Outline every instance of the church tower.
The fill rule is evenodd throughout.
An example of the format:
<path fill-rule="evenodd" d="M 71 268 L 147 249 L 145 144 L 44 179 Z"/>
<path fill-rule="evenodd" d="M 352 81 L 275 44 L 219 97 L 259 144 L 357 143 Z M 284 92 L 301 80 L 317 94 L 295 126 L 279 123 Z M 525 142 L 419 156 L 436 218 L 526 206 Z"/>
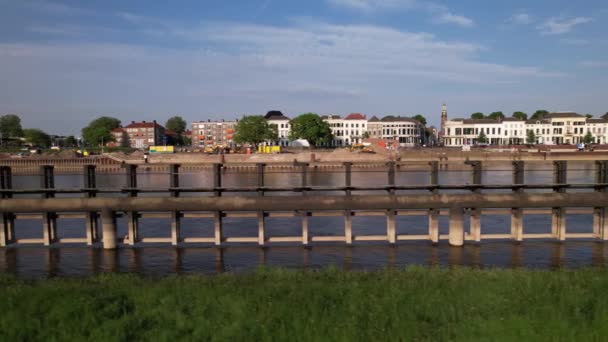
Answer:
<path fill-rule="evenodd" d="M 441 125 L 440 130 L 441 128 L 442 135 L 445 134 L 445 124 L 447 120 L 447 107 L 445 103 L 444 102 L 441 108 Z"/>

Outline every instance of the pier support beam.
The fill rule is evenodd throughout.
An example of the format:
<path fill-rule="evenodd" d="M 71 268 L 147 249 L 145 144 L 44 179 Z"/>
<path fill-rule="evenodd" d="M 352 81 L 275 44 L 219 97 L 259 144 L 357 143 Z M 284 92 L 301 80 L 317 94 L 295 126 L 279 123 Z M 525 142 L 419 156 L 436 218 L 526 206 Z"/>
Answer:
<path fill-rule="evenodd" d="M 471 209 L 470 212 L 470 232 L 472 239 L 476 242 L 480 242 L 481 240 L 481 210 L 479 209 Z"/>
<path fill-rule="evenodd" d="M 131 211 L 127 213 L 128 244 L 132 246 L 138 241 L 139 235 L 139 213 L 135 211 Z M 126 166 L 127 168 L 127 182 L 126 186 L 130 189 L 128 197 L 137 197 L 137 165 L 130 164 Z"/>
<path fill-rule="evenodd" d="M 117 240 L 116 221 L 114 213 L 110 210 L 104 208 L 101 212 L 103 234 L 102 239 L 103 249 L 117 249 Z"/>
<path fill-rule="evenodd" d="M 519 208 L 513 208 L 511 211 L 511 235 L 513 240 L 518 241 L 522 241 L 523 239 L 523 210 Z"/>
<path fill-rule="evenodd" d="M 98 234 L 98 216 L 97 212 L 86 212 L 85 225 L 87 245 L 90 246 L 97 242 L 99 237 Z M 89 189 L 86 195 L 88 198 L 92 198 L 96 197 L 96 165 L 84 165 L 84 184 L 85 188 Z"/>
<path fill-rule="evenodd" d="M 173 246 L 177 246 L 179 244 L 180 240 L 181 219 L 182 215 L 181 213 L 177 211 L 173 211 L 171 214 L 171 242 Z"/>
<path fill-rule="evenodd" d="M 223 241 L 223 219 L 222 221 L 223 216 L 222 212 L 217 211 L 213 213 L 214 231 L 214 242 L 216 246 L 221 246 Z"/>
<path fill-rule="evenodd" d="M 564 241 L 566 234 L 566 219 L 565 210 L 562 208 L 552 208 L 552 235 L 560 241 Z"/>
<path fill-rule="evenodd" d="M 429 238 L 432 243 L 437 244 L 439 241 L 439 217 L 440 213 L 438 209 L 430 209 L 428 213 L 428 222 Z"/>
<path fill-rule="evenodd" d="M 43 214 L 43 242 L 45 246 L 49 246 L 57 239 L 57 235 L 56 214 L 52 212 L 48 212 Z M 49 190 L 54 189 L 54 166 L 50 165 L 44 165 L 40 167 L 41 177 L 41 188 Z M 51 192 L 46 192 L 43 194 L 43 198 L 53 198 L 55 193 Z"/>
<path fill-rule="evenodd" d="M 463 216 L 463 212 L 462 208 L 458 207 L 453 207 L 449 209 L 449 244 L 452 246 L 463 246 L 464 242 Z"/>
<path fill-rule="evenodd" d="M 15 217 L 13 213 L 7 212 L 0 214 L 0 246 L 3 247 L 11 243 L 15 240 L 14 223 L 14 219 Z M 10 166 L 0 166 L 0 188 L 4 190 L 12 190 L 12 172 Z M 12 198 L 12 194 L 8 193 L 3 193 L 1 198 L 6 199 Z"/>
<path fill-rule="evenodd" d="M 348 210 L 345 210 L 344 213 L 345 234 L 345 242 L 349 245 L 351 245 L 353 240 L 352 231 L 352 211 Z"/>
<path fill-rule="evenodd" d="M 388 210 L 386 214 L 387 220 L 387 241 L 391 244 L 395 244 L 397 235 L 396 232 L 396 214 L 394 210 Z"/>
<path fill-rule="evenodd" d="M 265 216 L 267 215 L 263 212 L 259 212 L 257 213 L 258 231 L 258 243 L 260 246 L 264 246 L 266 241 L 265 236 Z"/>
<path fill-rule="evenodd" d="M 304 246 L 308 245 L 310 241 L 309 236 L 309 213 L 305 212 L 301 212 L 300 214 L 301 218 L 302 230 L 302 243 Z"/>
<path fill-rule="evenodd" d="M 599 207 L 601 208 L 594 208 L 593 221 L 593 232 L 595 237 L 605 241 L 608 240 L 608 208 Z"/>

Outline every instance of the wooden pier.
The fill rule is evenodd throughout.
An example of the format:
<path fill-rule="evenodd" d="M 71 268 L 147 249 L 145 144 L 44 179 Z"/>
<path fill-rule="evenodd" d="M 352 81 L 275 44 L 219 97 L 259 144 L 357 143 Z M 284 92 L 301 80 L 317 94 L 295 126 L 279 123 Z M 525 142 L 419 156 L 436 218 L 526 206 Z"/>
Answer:
<path fill-rule="evenodd" d="M 124 245 L 139 245 L 149 243 L 222 245 L 236 243 L 264 245 L 276 243 L 292 243 L 304 245 L 323 242 L 352 244 L 362 241 L 373 241 L 394 244 L 404 241 L 418 240 L 436 243 L 446 240 L 453 246 L 493 239 L 510 239 L 514 241 L 529 239 L 585 239 L 608 240 L 608 160 L 595 162 L 595 182 L 588 184 L 568 184 L 567 161 L 555 161 L 552 168 L 553 180 L 551 184 L 534 185 L 525 183 L 525 165 L 523 161 L 512 161 L 512 183 L 508 185 L 484 184 L 482 177 L 484 164 L 480 161 L 466 161 L 465 166 L 470 169 L 470 183 L 458 185 L 439 185 L 440 165 L 437 161 L 427 163 L 428 183 L 419 185 L 401 185 L 396 182 L 396 174 L 403 171 L 405 164 L 390 162 L 385 165 L 386 186 L 360 186 L 352 185 L 352 174 L 366 166 L 348 162 L 341 165 L 344 178 L 344 186 L 317 186 L 306 184 L 310 164 L 298 163 L 291 166 L 300 174 L 301 186 L 271 187 L 265 185 L 265 172 L 276 165 L 254 164 L 258 184 L 253 187 L 223 187 L 223 171 L 237 165 L 212 164 L 212 186 L 203 188 L 180 187 L 180 165 L 168 165 L 169 188 L 139 188 L 137 182 L 138 165 L 125 165 L 125 187 L 105 190 L 97 187 L 95 165 L 83 166 L 84 188 L 59 189 L 55 187 L 53 165 L 45 165 L 40 168 L 41 188 L 25 190 L 12 188 L 12 167 L 0 166 L 0 245 L 40 244 L 46 246 L 65 243 L 79 243 L 111 249 Z M 297 217 L 302 224 L 298 236 L 268 236 L 265 223 L 268 217 Z M 223 226 L 224 218 L 247 217 L 256 219 L 257 237 L 225 236 Z M 387 218 L 385 233 L 378 235 L 353 235 L 353 216 L 379 216 Z M 343 217 L 344 227 L 343 234 L 330 236 L 312 235 L 310 229 L 310 218 L 336 216 Z M 206 218 L 213 221 L 213 237 L 184 236 L 181 232 L 181 221 L 185 218 Z M 398 234 L 396 219 L 400 216 L 427 216 L 427 233 L 420 235 Z M 486 234 L 480 220 L 485 215 L 510 215 L 510 234 Z M 85 238 L 58 238 L 58 221 L 62 218 L 84 219 Z M 165 237 L 147 237 L 140 235 L 140 218 L 162 218 L 170 220 Z M 14 221 L 23 219 L 42 219 L 40 238 L 16 239 Z M 593 214 L 593 226 L 588 233 L 567 232 L 566 214 Z M 539 234 L 527 233 L 523 224 L 525 215 L 540 215 L 551 216 L 550 232 Z M 127 218 L 127 237 L 118 238 L 116 219 L 120 216 Z M 440 235 L 439 216 L 448 216 L 450 232 Z M 194 197 L 180 196 L 186 193 L 201 193 Z M 539 189 L 549 190 L 543 193 L 526 191 Z M 138 196 L 144 193 L 162 194 L 155 196 Z M 289 192 L 289 196 L 272 194 Z"/>

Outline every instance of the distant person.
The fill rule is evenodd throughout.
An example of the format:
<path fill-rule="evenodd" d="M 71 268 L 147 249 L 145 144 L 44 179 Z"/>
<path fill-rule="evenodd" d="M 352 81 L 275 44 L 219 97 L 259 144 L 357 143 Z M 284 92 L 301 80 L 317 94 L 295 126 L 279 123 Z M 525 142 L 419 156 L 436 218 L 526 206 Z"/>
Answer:
<path fill-rule="evenodd" d="M 147 165 L 148 161 L 148 155 L 146 154 L 144 154 L 144 163 L 146 163 Z"/>

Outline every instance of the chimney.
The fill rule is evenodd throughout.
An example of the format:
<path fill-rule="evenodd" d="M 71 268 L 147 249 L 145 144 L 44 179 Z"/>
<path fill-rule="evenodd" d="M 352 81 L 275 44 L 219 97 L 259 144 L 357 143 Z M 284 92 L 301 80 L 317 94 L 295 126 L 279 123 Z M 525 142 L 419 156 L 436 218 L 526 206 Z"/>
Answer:
<path fill-rule="evenodd" d="M 146 123 L 145 119 L 144 121 L 143 119 L 142 123 Z"/>
<path fill-rule="evenodd" d="M 136 121 L 131 121 L 132 124 L 136 123 L 134 122 Z"/>

